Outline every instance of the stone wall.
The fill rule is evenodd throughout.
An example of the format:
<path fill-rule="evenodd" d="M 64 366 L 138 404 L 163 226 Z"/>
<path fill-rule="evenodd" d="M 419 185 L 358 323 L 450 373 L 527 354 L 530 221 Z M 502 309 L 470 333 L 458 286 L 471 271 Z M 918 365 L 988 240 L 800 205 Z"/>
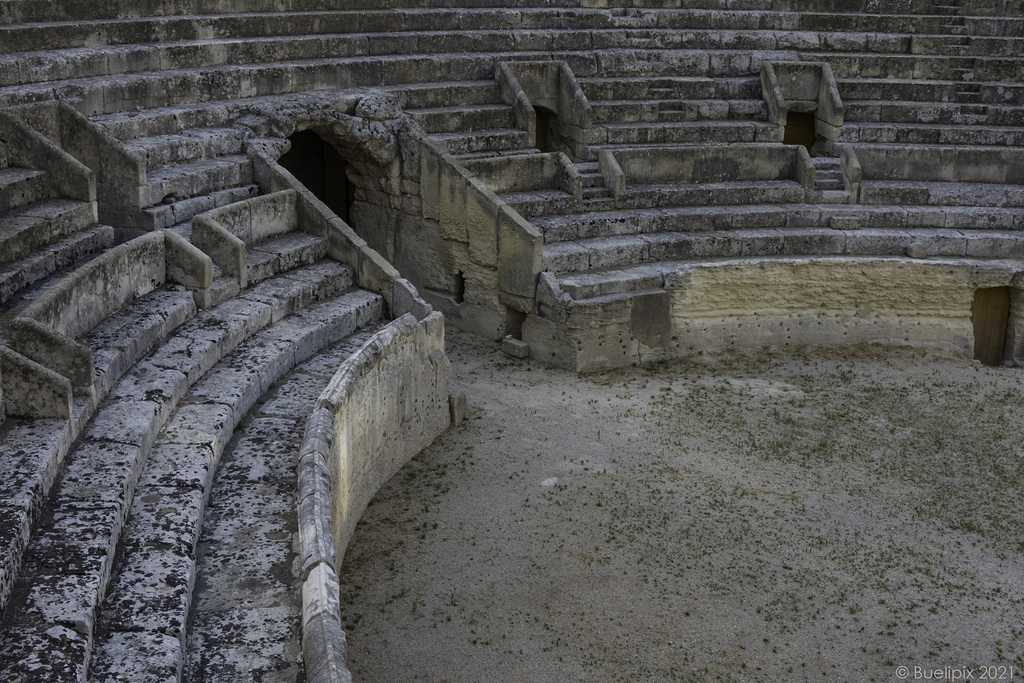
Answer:
<path fill-rule="evenodd" d="M 524 338 L 530 345 L 532 358 L 586 373 L 670 358 L 684 358 L 733 350 L 781 349 L 809 345 L 841 345 L 863 343 L 943 347 L 971 356 L 975 350 L 970 308 L 976 289 L 1010 286 L 1011 304 L 1006 349 L 1007 359 L 1019 360 L 1024 321 L 1021 317 L 1020 263 L 1014 261 L 942 259 L 921 260 L 899 257 L 810 257 L 706 261 L 685 264 L 665 275 L 665 290 L 593 300 L 589 306 L 548 296 L 547 317 L 530 315 L 524 325 Z"/>
<path fill-rule="evenodd" d="M 345 662 L 345 636 L 341 628 L 337 573 L 359 516 L 382 484 L 449 426 L 448 400 L 452 369 L 444 352 L 444 318 L 434 312 L 419 322 L 410 313 L 388 324 L 340 367 L 326 390 L 322 393 L 308 422 L 299 465 L 299 519 L 303 584 L 303 648 L 307 679 L 311 682 L 351 680 Z"/>

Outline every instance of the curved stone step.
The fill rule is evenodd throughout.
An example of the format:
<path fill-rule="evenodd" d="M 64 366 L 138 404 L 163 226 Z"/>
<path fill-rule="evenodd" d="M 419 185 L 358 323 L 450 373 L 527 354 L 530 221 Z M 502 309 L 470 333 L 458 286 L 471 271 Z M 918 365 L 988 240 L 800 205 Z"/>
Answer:
<path fill-rule="evenodd" d="M 613 149 L 617 147 L 644 145 L 686 143 L 765 142 L 773 141 L 780 142 L 782 133 L 780 127 L 763 121 L 727 120 L 723 121 L 691 121 L 663 123 L 625 123 L 595 125 L 592 129 L 590 147 L 593 159 L 597 159 L 597 152 L 601 149 Z"/>
<path fill-rule="evenodd" d="M 23 532 L 31 527 L 72 442 L 83 434 L 82 447 L 108 443 L 128 444 L 145 453 L 182 392 L 224 355 L 258 330 L 318 301 L 334 297 L 351 284 L 352 269 L 332 262 L 325 262 L 259 284 L 242 295 L 194 318 L 161 344 L 159 349 L 121 378 L 101 410 L 93 414 L 105 382 L 98 382 L 99 392 L 76 400 L 74 417 L 68 421 L 7 421 L 0 454 L 22 476 L 11 479 L 10 505 L 4 505 L 4 554 L 0 560 L 0 601 L 5 601 L 29 541 Z M 119 446 L 111 456 L 121 460 L 107 464 L 121 471 L 120 484 L 112 471 L 90 469 L 100 456 L 71 458 L 85 468 L 79 475 L 68 469 L 64 474 L 66 484 L 53 495 L 58 510 L 105 509 L 103 518 L 95 520 L 107 533 L 81 538 L 100 544 L 92 548 L 78 547 L 66 551 L 91 557 L 115 541 L 136 476 L 135 465 Z M 125 311 L 114 315 L 94 331 L 95 338 L 84 338 L 101 346 L 96 369 L 113 379 L 135 354 L 144 353 L 158 341 L 155 330 L 173 325 L 172 316 L 158 300 L 175 293 L 153 292 L 147 314 L 145 302 L 140 302 L 138 320 Z M 41 525 L 30 552 L 30 562 L 22 573 L 22 582 L 7 606 L 5 642 L 18 641 L 21 634 L 38 644 L 47 640 L 28 616 L 35 589 L 30 577 L 51 575 L 46 564 L 56 543 L 73 543 L 77 537 L 53 525 L 68 516 L 66 512 Z M 104 584 L 110 560 L 83 563 L 81 592 Z M 60 623 L 91 630 L 87 609 L 76 615 L 64 611 Z M 109 492 L 95 501 L 88 496 L 92 489 Z M 6 659 L 3 666 L 21 666 Z M 92 484 L 69 485 L 78 480 Z"/>
<path fill-rule="evenodd" d="M 128 149 L 137 151 L 146 159 L 147 167 L 150 171 L 167 166 L 205 159 L 242 154 L 242 132 L 232 128 L 193 128 L 180 133 L 136 138 L 129 141 L 125 145 Z"/>
<path fill-rule="evenodd" d="M 527 220 L 542 216 L 557 214 L 566 214 L 579 211 L 579 204 L 572 195 L 561 190 L 552 189 L 502 194 L 500 198 Z"/>
<path fill-rule="evenodd" d="M 966 257 L 983 259 L 1024 258 L 1024 236 L 1015 232 L 979 230 L 923 229 L 880 229 L 781 228 L 681 233 L 658 233 L 601 238 L 548 245 L 545 249 L 545 268 L 556 274 L 561 287 L 576 300 L 651 288 L 657 274 L 671 271 L 690 260 L 808 256 L 906 256 L 910 245 L 918 244 L 927 257 Z"/>
<path fill-rule="evenodd" d="M 50 195 L 50 183 L 45 171 L 14 167 L 0 168 L 0 213 L 9 211 L 48 199 Z"/>
<path fill-rule="evenodd" d="M 510 151 L 526 147 L 528 132 L 517 129 L 494 129 L 463 132 L 443 133 L 433 134 L 432 138 L 444 144 L 451 154 L 463 154 L 481 152 L 489 152 Z"/>
<path fill-rule="evenodd" d="M 1013 231 L 1024 230 L 1024 209 L 992 207 L 864 205 L 838 206 L 806 204 L 786 205 L 763 204 L 759 205 L 645 208 L 534 218 L 532 224 L 543 233 L 545 244 L 604 237 L 665 232 L 698 232 L 710 230 L 733 230 L 790 227 L 837 227 L 836 220 L 845 219 L 847 228 L 900 229 L 955 229 L 967 233 L 978 230 Z M 848 220 L 855 215 L 853 223 Z"/>
<path fill-rule="evenodd" d="M 294 523 L 294 464 L 299 448 L 281 442 L 282 431 L 289 441 L 301 442 L 305 415 L 333 373 L 333 366 L 361 345 L 368 333 L 355 331 L 381 316 L 381 298 L 358 289 L 340 298 L 302 311 L 239 346 L 191 389 L 157 440 L 140 483 L 127 524 L 121 560 L 100 617 L 105 629 L 91 674 L 97 680 L 167 681 L 183 669 L 189 607 L 210 613 L 207 620 L 195 618 L 198 640 L 211 638 L 205 627 L 238 610 L 268 611 L 282 624 L 299 611 L 289 584 L 280 580 L 291 575 L 290 555 Z M 239 663 L 236 649 L 223 643 L 233 637 L 231 628 L 218 632 L 219 650 L 197 653 L 218 660 L 209 672 L 223 671 L 226 662 Z M 267 472 L 275 463 L 286 469 L 268 481 Z M 231 556 L 231 565 L 213 570 L 225 554 Z M 304 363 L 281 382 L 277 380 L 296 363 Z M 241 636 L 264 624 L 255 618 Z M 327 352 L 304 360 L 327 344 L 334 344 Z M 266 533 L 252 535 L 252 524 L 259 525 Z M 255 593 L 238 594 L 239 582 Z M 254 576 L 254 565 L 266 570 Z"/>
<path fill-rule="evenodd" d="M 250 285 L 258 283 L 270 277 L 299 267 L 313 264 L 327 256 L 327 244 L 325 239 L 299 231 L 294 231 L 258 242 L 247 247 L 246 252 L 247 281 Z"/>
<path fill-rule="evenodd" d="M 0 267 L 0 311 L 10 307 L 16 296 L 34 284 L 59 271 L 97 255 L 115 244 L 114 229 L 106 225 L 95 225 L 71 234 L 31 253 L 20 259 Z"/>
<path fill-rule="evenodd" d="M 0 266 L 25 257 L 51 243 L 66 237 L 95 223 L 92 206 L 87 202 L 64 199 L 48 199 L 0 214 Z"/>
<path fill-rule="evenodd" d="M 975 81 L 968 83 L 961 81 L 933 79 L 893 79 L 860 77 L 862 78 L 837 79 L 837 86 L 843 98 L 852 101 L 867 100 L 942 102 L 966 102 L 1000 104 L 1007 106 L 1019 106 L 1024 104 L 1024 85 L 994 81 L 986 82 Z"/>
<path fill-rule="evenodd" d="M 514 119 L 512 107 L 504 104 L 480 103 L 469 106 L 445 106 L 405 110 L 429 133 L 454 133 L 475 130 L 510 128 L 514 127 Z"/>
<path fill-rule="evenodd" d="M 980 145 L 1014 147 L 1024 146 L 1024 126 L 1016 127 L 980 125 L 961 125 L 894 123 L 887 122 L 869 123 L 851 121 L 844 124 L 839 140 L 844 143 L 889 143 L 901 145 L 913 144 L 920 145 L 936 144 L 947 145 Z"/>

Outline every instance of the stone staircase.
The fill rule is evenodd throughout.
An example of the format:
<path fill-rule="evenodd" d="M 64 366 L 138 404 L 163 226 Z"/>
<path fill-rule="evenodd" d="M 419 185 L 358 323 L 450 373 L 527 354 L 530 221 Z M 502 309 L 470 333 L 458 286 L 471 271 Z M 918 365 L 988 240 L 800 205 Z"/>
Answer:
<path fill-rule="evenodd" d="M 17 295 L 33 284 L 112 245 L 115 237 L 111 228 L 96 224 L 95 205 L 87 201 L 59 197 L 51 184 L 48 171 L 9 166 L 6 152 L 0 151 L 0 314 L 14 306 Z"/>
<path fill-rule="evenodd" d="M 512 107 L 502 102 L 497 84 L 491 81 L 482 83 L 462 82 L 403 90 L 403 108 L 424 130 L 431 138 L 443 144 L 454 156 L 464 158 L 483 158 L 522 151 L 527 145 L 527 132 L 517 128 Z"/>
<path fill-rule="evenodd" d="M 580 162 L 575 165 L 582 183 L 583 192 L 582 201 L 582 211 L 587 213 L 608 210 L 614 207 L 614 199 L 610 191 L 606 186 L 598 164 L 594 162 Z"/>

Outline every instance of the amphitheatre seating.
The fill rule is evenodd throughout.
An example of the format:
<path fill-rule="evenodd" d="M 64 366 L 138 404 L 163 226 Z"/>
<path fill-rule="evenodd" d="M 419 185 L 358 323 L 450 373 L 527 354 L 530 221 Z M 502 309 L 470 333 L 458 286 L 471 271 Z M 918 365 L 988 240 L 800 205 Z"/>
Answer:
<path fill-rule="evenodd" d="M 937 205 L 1015 207 L 1024 206 L 1024 149 L 997 147 L 931 146 L 923 149 L 910 147 L 895 148 L 883 145 L 857 145 L 856 151 L 862 172 L 860 201 L 865 204 Z"/>
<path fill-rule="evenodd" d="M 814 167 L 805 148 L 797 146 L 763 145 L 710 145 L 609 151 L 602 152 L 600 168 L 619 208 L 701 205 L 801 203 L 814 190 Z"/>
<path fill-rule="evenodd" d="M 198 313 L 190 292 L 156 291 L 128 303 L 133 291 L 122 289 L 95 299 L 115 310 L 80 339 L 86 347 L 99 343 L 98 353 L 129 345 L 145 359 L 120 362 L 130 368 L 116 384 L 94 388 L 93 394 L 76 400 L 72 421 L 15 421 L 11 435 L 41 426 L 53 435 L 34 449 L 31 463 L 23 450 L 4 456 L 23 457 L 24 476 L 14 480 L 8 501 L 24 501 L 6 517 L 19 532 L 3 556 L 4 646 L 0 665 L 8 678 L 31 671 L 59 678 L 80 676 L 96 649 L 92 670 L 102 676 L 140 676 L 134 680 L 157 680 L 184 665 L 185 624 L 199 567 L 196 546 L 218 459 L 240 419 L 283 373 L 339 339 L 334 358 L 343 359 L 375 334 L 358 330 L 382 318 L 384 297 L 355 287 L 353 269 L 327 260 L 279 273 L 214 307 Z M 85 265 L 79 280 L 126 254 L 169 241 L 182 240 L 175 234 L 158 230 Z M 165 505 L 154 507 L 156 499 L 176 501 L 183 544 L 170 544 L 152 535 L 166 532 Z M 105 641 L 96 641 L 96 622 L 113 576 L 126 601 L 105 610 Z M 63 479 L 49 496 L 55 517 L 27 536 L 59 468 Z M 147 317 L 164 320 L 163 335 L 147 334 L 148 344 L 132 331 Z M 69 310 L 51 302 L 67 300 L 55 293 L 34 303 L 25 313 Z M 125 528 L 134 554 L 115 565 L 114 552 Z M 92 319 L 66 323 L 57 315 L 52 316 L 71 335 L 91 327 Z M 135 258 L 140 278 L 146 273 L 159 274 L 159 265 Z M 297 582 L 290 589 L 294 620 L 302 617 Z M 319 371 L 323 387 L 333 370 L 321 359 Z M 184 472 L 197 467 L 206 475 L 201 481 L 185 477 Z M 296 381 L 315 399 L 304 370 Z M 219 213 L 252 216 L 247 205 Z M 165 479 L 142 479 L 144 473 L 163 470 Z M 281 610 L 271 610 L 267 624 L 279 619 Z M 167 306 L 188 304 L 179 316 Z M 201 625 L 193 636 L 202 645 Z M 289 412 L 293 423 L 302 418 Z"/>
<path fill-rule="evenodd" d="M 773 0 L 456 0 L 444 9 L 416 0 L 337 2 L 325 0 L 223 0 L 210 9 L 189 1 L 55 3 L 49 0 L 0 0 L 0 109 L 0 181 L 0 325 L 10 345 L 0 347 L 0 401 L 14 406 L 13 379 L 48 377 L 63 393 L 60 413 L 0 409 L 0 463 L 9 474 L 0 491 L 0 678 L 157 681 L 278 674 L 344 680 L 343 636 L 333 598 L 350 530 L 378 484 L 448 423 L 442 322 L 402 275 L 452 322 L 494 336 L 521 336 L 539 359 L 589 371 L 742 343 L 750 318 L 729 318 L 714 306 L 745 305 L 826 290 L 854 322 L 823 321 L 811 308 L 786 310 L 798 338 L 939 342 L 969 353 L 962 306 L 977 286 L 1011 286 L 1024 258 L 1021 151 L 1024 139 L 1024 7 L 1020 0 L 936 4 L 922 0 Z M 842 160 L 783 145 L 786 121 L 764 96 L 762 64 L 833 72 L 831 131 Z M 325 133 L 340 120 L 355 169 L 350 226 L 275 162 L 296 130 Z M 890 304 L 870 283 L 895 282 L 922 293 L 893 320 L 860 320 L 855 294 L 877 307 Z M 565 139 L 541 151 L 536 108 L 551 110 Z M 244 546 L 233 510 L 279 538 Z M 231 602 L 241 570 L 260 587 L 257 605 Z M 298 576 L 274 568 L 297 534 L 302 551 Z M 779 331 L 753 338 L 786 345 L 791 333 L 784 319 Z M 300 527 L 280 529 L 298 495 Z M 250 636 L 227 637 L 238 620 L 255 625 Z M 830 267 L 853 286 L 828 289 Z M 924 323 L 920 331 L 903 330 L 903 319 Z M 280 483 L 297 469 L 298 485 Z"/>

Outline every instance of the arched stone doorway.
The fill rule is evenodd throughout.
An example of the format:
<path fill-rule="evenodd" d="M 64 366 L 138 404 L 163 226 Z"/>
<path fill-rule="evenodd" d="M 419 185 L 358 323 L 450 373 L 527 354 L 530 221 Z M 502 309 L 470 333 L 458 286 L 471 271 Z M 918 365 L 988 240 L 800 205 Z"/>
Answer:
<path fill-rule="evenodd" d="M 293 175 L 318 198 L 346 223 L 350 222 L 350 211 L 355 195 L 355 188 L 346 172 L 346 161 L 333 145 L 329 144 L 313 130 L 302 130 L 294 133 L 289 139 L 292 148 L 279 158 L 279 163 Z"/>

